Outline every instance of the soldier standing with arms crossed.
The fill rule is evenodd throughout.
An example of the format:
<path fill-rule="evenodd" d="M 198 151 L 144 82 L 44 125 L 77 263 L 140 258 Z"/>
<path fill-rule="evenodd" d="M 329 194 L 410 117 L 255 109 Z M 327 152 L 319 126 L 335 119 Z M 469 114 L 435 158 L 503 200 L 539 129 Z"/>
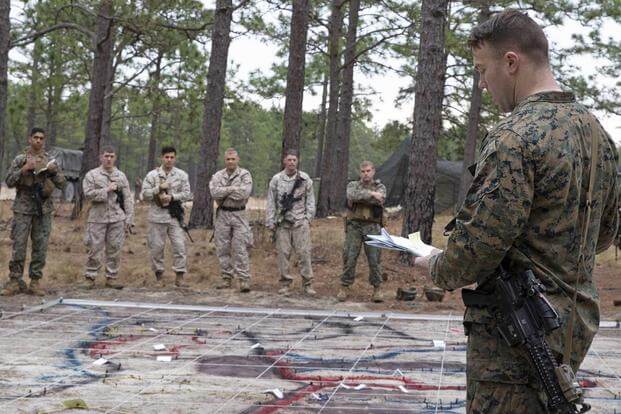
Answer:
<path fill-rule="evenodd" d="M 531 19 L 519 11 L 505 10 L 473 29 L 469 40 L 476 70 L 480 73 L 479 87 L 486 89 L 503 112 L 512 112 L 484 138 L 477 160 L 473 183 L 457 216 L 445 250 L 415 260 L 416 265 L 428 271 L 437 286 L 451 290 L 477 283 L 477 289 L 461 291 L 467 306 L 464 322 L 467 337 L 467 412 L 477 414 L 514 413 L 557 413 L 552 396 L 567 377 L 555 370 L 548 377 L 548 386 L 543 386 L 545 379 L 534 366 L 543 367 L 561 363 L 575 374 L 585 357 L 599 326 L 599 298 L 592 276 L 596 254 L 607 249 L 614 239 L 619 220 L 615 145 L 596 118 L 569 93 L 561 91 L 549 66 L 548 43 L 543 30 Z M 509 345 L 508 336 L 499 336 L 504 321 L 526 322 L 530 319 L 501 319 L 507 308 L 497 313 L 498 303 L 506 305 L 507 295 L 497 287 L 522 280 L 531 272 L 541 282 L 545 296 L 560 317 L 561 328 L 548 330 L 544 338 L 552 353 L 527 352 L 529 342 Z M 569 400 L 580 393 L 573 380 L 564 382 L 571 393 L 556 401 L 573 407 L 562 412 L 576 412 L 581 399 Z M 539 297 L 537 291 L 525 290 L 532 297 Z M 522 295 L 519 303 L 529 302 L 528 296 Z"/>
<path fill-rule="evenodd" d="M 6 179 L 7 187 L 16 189 L 16 195 L 12 209 L 14 213 L 13 222 L 10 236 L 13 242 L 12 256 L 9 265 L 9 280 L 0 293 L 5 296 L 11 296 L 20 293 L 29 293 L 39 296 L 45 295 L 45 291 L 40 286 L 40 280 L 43 275 L 42 271 L 45 265 L 49 238 L 52 226 L 52 216 L 54 208 L 51 196 L 55 188 L 63 189 L 66 183 L 66 179 L 58 166 L 44 149 L 45 143 L 45 130 L 35 127 L 31 131 L 28 141 L 29 147 L 14 159 L 9 169 Z M 30 284 L 28 288 L 23 280 L 24 265 L 26 257 L 26 252 L 29 236 L 32 241 L 31 261 L 29 267 Z"/>
<path fill-rule="evenodd" d="M 268 190 L 266 212 L 266 227 L 275 232 L 278 267 L 281 287 L 279 293 L 284 295 L 288 294 L 293 279 L 289 274 L 290 266 L 289 260 L 292 248 L 299 257 L 300 270 L 303 280 L 303 287 L 304 293 L 311 296 L 316 295 L 316 291 L 312 288 L 313 276 L 311 261 L 311 250 L 310 223 L 315 213 L 315 200 L 312 185 L 312 179 L 305 173 L 298 170 L 298 160 L 297 153 L 290 151 L 285 154 L 283 161 L 285 168 L 271 179 Z"/>
<path fill-rule="evenodd" d="M 370 161 L 363 161 L 360 165 L 360 179 L 349 183 L 347 187 L 347 197 L 348 211 L 346 221 L 346 236 L 343 253 L 344 269 L 341 278 L 341 287 L 337 297 L 340 301 L 345 301 L 349 297 L 355 278 L 355 270 L 358 257 L 363 243 L 369 267 L 369 282 L 373 287 L 372 301 L 378 303 L 384 301 L 381 292 L 382 277 L 380 265 L 380 249 L 364 244 L 365 236 L 369 234 L 380 234 L 383 217 L 383 205 L 386 193 L 386 188 L 380 181 L 374 179 L 375 167 Z"/>
<path fill-rule="evenodd" d="M 84 196 L 92 203 L 88 213 L 86 236 L 86 243 L 88 255 L 84 276 L 85 276 L 85 288 L 92 288 L 101 265 L 101 255 L 105 254 L 106 287 L 117 289 L 124 288 L 117 280 L 120 262 L 120 256 L 126 233 L 130 231 L 133 222 L 134 204 L 128 181 L 124 173 L 115 167 L 116 155 L 115 149 L 111 147 L 106 147 L 102 149 L 100 157 L 101 165 L 87 173 L 83 181 Z"/>
<path fill-rule="evenodd" d="M 250 274 L 248 249 L 252 244 L 252 234 L 245 211 L 246 205 L 252 189 L 252 178 L 250 172 L 239 167 L 240 158 L 235 148 L 230 148 L 225 151 L 225 168 L 215 173 L 212 177 L 209 184 L 210 193 L 217 204 L 214 232 L 216 251 L 219 260 L 222 280 L 216 285 L 216 289 L 228 289 L 232 287 L 232 280 L 235 273 L 240 281 L 239 290 L 244 293 L 250 291 Z"/>
<path fill-rule="evenodd" d="M 164 273 L 164 251 L 166 238 L 170 238 L 173 254 L 173 270 L 176 274 L 175 287 L 188 287 L 182 282 L 187 269 L 187 263 L 186 244 L 183 223 L 171 216 L 171 208 L 182 208 L 181 203 L 193 200 L 189 182 L 188 174 L 182 170 L 175 167 L 176 159 L 176 149 L 170 145 L 161 149 L 161 166 L 149 172 L 143 181 L 142 198 L 150 204 L 148 216 L 149 226 L 147 242 L 150 251 L 152 268 L 157 281 L 162 282 L 162 277 Z"/>

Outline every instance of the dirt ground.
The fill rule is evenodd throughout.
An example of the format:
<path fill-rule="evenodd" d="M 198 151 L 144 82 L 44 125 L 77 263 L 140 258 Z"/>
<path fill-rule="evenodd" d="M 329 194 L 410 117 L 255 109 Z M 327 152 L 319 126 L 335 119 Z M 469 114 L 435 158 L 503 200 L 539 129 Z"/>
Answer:
<path fill-rule="evenodd" d="M 379 304 L 370 303 L 372 289 L 367 281 L 368 269 L 363 253 L 359 260 L 353 297 L 347 303 L 339 303 L 335 298 L 339 285 L 339 279 L 342 268 L 343 220 L 338 217 L 315 220 L 312 224 L 314 285 L 319 298 L 304 297 L 301 293 L 301 278 L 296 278 L 294 294 L 289 298 L 276 294 L 278 283 L 275 252 L 268 233 L 262 226 L 263 210 L 250 210 L 249 215 L 253 225 L 255 244 L 251 254 L 252 292 L 243 295 L 236 290 L 218 291 L 212 287 L 219 281 L 219 269 L 214 244 L 209 242 L 211 230 L 191 230 L 194 243 L 188 243 L 189 283 L 192 289 L 180 290 L 173 287 L 173 272 L 167 271 L 164 286 L 157 284 L 150 269 L 146 239 L 147 225 L 146 218 L 147 206 L 139 203 L 136 210 L 136 233 L 128 237 L 124 246 L 120 280 L 126 287 L 120 291 L 103 288 L 103 274 L 98 281 L 98 289 L 88 291 L 79 288 L 86 258 L 84 243 L 84 217 L 74 221 L 70 220 L 70 205 L 63 205 L 58 208 L 50 241 L 43 285 L 49 292 L 47 299 L 62 297 L 129 300 L 148 302 L 199 303 L 273 307 L 330 308 L 349 310 L 379 310 L 461 314 L 463 308 L 459 292 L 448 292 L 442 302 L 429 302 L 422 293 L 423 287 L 430 282 L 425 276 L 402 264 L 397 253 L 385 251 L 381 254 L 385 279 L 384 288 L 386 302 Z M 614 247 L 598 257 L 594 278 L 600 288 L 602 316 L 607 319 L 621 319 L 621 308 L 613 306 L 613 300 L 621 298 L 621 259 L 616 260 Z M 8 279 L 8 262 L 11 252 L 9 233 L 11 213 L 9 201 L 0 201 L 0 284 Z M 441 214 L 436 217 L 433 236 L 434 244 L 440 248 L 446 242 L 441 230 L 450 218 L 450 214 Z M 410 303 L 395 299 L 396 290 L 400 287 L 416 287 L 418 291 L 417 299 Z M 41 298 L 19 295 L 12 298 L 2 298 L 0 303 L 29 305 L 41 302 Z M 399 216 L 389 219 L 388 230 L 392 233 L 399 233 L 401 223 Z M 170 252 L 167 247 L 167 268 L 170 269 Z M 260 199 L 254 205 L 261 206 Z"/>

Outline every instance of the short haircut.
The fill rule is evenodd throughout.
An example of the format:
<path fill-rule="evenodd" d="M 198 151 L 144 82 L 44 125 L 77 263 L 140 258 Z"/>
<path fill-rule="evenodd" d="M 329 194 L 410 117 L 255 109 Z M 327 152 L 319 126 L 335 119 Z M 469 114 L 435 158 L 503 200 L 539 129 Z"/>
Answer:
<path fill-rule="evenodd" d="M 174 153 L 176 156 L 176 150 L 174 146 L 165 146 L 161 148 L 161 154 L 162 156 L 168 153 Z"/>
<path fill-rule="evenodd" d="M 472 48 L 479 48 L 483 46 L 483 43 L 490 45 L 498 54 L 502 55 L 512 48 L 530 57 L 538 64 L 545 64 L 549 63 L 548 49 L 548 42 L 544 32 L 538 24 L 524 13 L 517 10 L 508 9 L 497 14 L 474 28 L 469 36 L 468 45 Z"/>
<path fill-rule="evenodd" d="M 234 154 L 238 156 L 240 156 L 239 155 L 236 149 L 231 147 L 230 147 L 226 149 L 224 155 L 225 153 L 225 157 L 228 154 Z"/>
<path fill-rule="evenodd" d="M 289 156 L 294 156 L 297 158 L 299 158 L 298 151 L 294 149 L 286 149 L 283 155 L 283 159 Z"/>
<path fill-rule="evenodd" d="M 106 145 L 100 149 L 100 155 L 102 155 L 105 153 L 111 153 L 116 154 L 116 152 L 115 148 L 111 145 Z"/>
<path fill-rule="evenodd" d="M 37 133 L 41 133 L 45 135 L 45 130 L 43 128 L 39 127 L 33 127 L 30 132 L 30 137 L 34 136 Z"/>
<path fill-rule="evenodd" d="M 361 169 L 366 167 L 370 167 L 374 169 L 376 169 L 375 168 L 374 164 L 370 161 L 369 160 L 365 160 L 361 162 L 359 166 L 360 168 Z"/>

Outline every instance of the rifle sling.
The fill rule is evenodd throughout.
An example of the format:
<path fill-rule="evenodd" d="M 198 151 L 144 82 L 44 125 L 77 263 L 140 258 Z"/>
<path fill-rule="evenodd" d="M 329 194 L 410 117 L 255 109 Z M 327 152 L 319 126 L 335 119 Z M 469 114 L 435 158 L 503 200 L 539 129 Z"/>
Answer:
<path fill-rule="evenodd" d="M 596 170 L 599 157 L 598 156 L 598 138 L 594 135 L 591 142 L 590 172 L 589 173 L 589 186 L 587 191 L 586 212 L 579 253 L 578 265 L 579 269 L 575 282 L 572 306 L 570 318 L 568 322 L 568 326 L 564 342 L 565 346 L 563 354 L 563 363 L 570 365 L 572 346 L 573 331 L 574 327 L 577 310 L 577 303 L 578 287 L 581 281 L 581 277 L 580 266 L 584 266 L 586 271 L 586 266 L 584 262 L 585 258 L 585 251 L 592 209 L 593 189 L 595 184 Z"/>

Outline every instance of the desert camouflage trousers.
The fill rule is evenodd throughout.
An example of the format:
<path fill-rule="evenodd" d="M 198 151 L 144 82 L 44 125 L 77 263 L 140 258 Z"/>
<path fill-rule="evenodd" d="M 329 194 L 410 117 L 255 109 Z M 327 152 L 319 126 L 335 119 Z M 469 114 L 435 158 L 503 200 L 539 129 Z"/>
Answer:
<path fill-rule="evenodd" d="M 380 265 L 380 249 L 375 247 L 369 246 L 364 243 L 367 234 L 380 234 L 381 225 L 377 223 L 365 222 L 354 220 L 347 220 L 346 225 L 346 235 L 343 252 L 343 259 L 344 269 L 341 278 L 341 284 L 345 286 L 351 286 L 354 282 L 356 265 L 362 247 L 364 246 L 364 250 L 366 255 L 369 267 L 369 283 L 373 286 L 380 286 L 382 282 L 382 277 Z"/>
<path fill-rule="evenodd" d="M 30 237 L 32 243 L 31 250 L 31 259 L 29 267 L 29 275 L 30 279 L 41 279 L 43 275 L 42 271 L 45 265 L 49 238 L 52 226 L 52 213 L 44 214 L 40 216 L 17 213 L 14 213 L 10 236 L 13 243 L 12 256 L 9 265 L 9 277 L 13 279 L 19 279 L 23 278 L 25 260 L 27 255 L 28 238 Z"/>
<path fill-rule="evenodd" d="M 187 273 L 187 267 L 186 243 L 184 232 L 177 220 L 172 220 L 168 223 L 160 223 L 150 222 L 147 237 L 147 242 L 151 258 L 151 267 L 154 272 L 164 272 L 164 255 L 166 239 L 170 238 L 173 257 L 173 263 L 172 268 L 175 273 Z"/>
<path fill-rule="evenodd" d="M 119 271 L 121 250 L 125 239 L 125 225 L 124 220 L 112 223 L 95 223 L 91 222 L 87 223 L 87 227 L 85 241 L 88 256 L 84 275 L 89 278 L 95 279 L 102 265 L 102 254 L 105 258 L 105 273 L 107 278 L 116 278 Z"/>
<path fill-rule="evenodd" d="M 305 220 L 296 227 L 286 223 L 277 226 L 276 231 L 276 245 L 278 268 L 280 276 L 280 283 L 283 287 L 288 286 L 292 283 L 293 278 L 290 274 L 290 261 L 292 250 L 296 253 L 304 286 L 311 286 L 313 278 L 311 262 L 311 248 L 310 227 L 308 221 Z"/>
<path fill-rule="evenodd" d="M 250 268 L 248 250 L 253 244 L 252 232 L 248 223 L 245 211 L 230 211 L 218 210 L 216 217 L 214 231 L 214 239 L 216 247 L 216 254 L 219 260 L 222 279 L 231 279 L 236 275 L 241 280 L 250 281 Z"/>

